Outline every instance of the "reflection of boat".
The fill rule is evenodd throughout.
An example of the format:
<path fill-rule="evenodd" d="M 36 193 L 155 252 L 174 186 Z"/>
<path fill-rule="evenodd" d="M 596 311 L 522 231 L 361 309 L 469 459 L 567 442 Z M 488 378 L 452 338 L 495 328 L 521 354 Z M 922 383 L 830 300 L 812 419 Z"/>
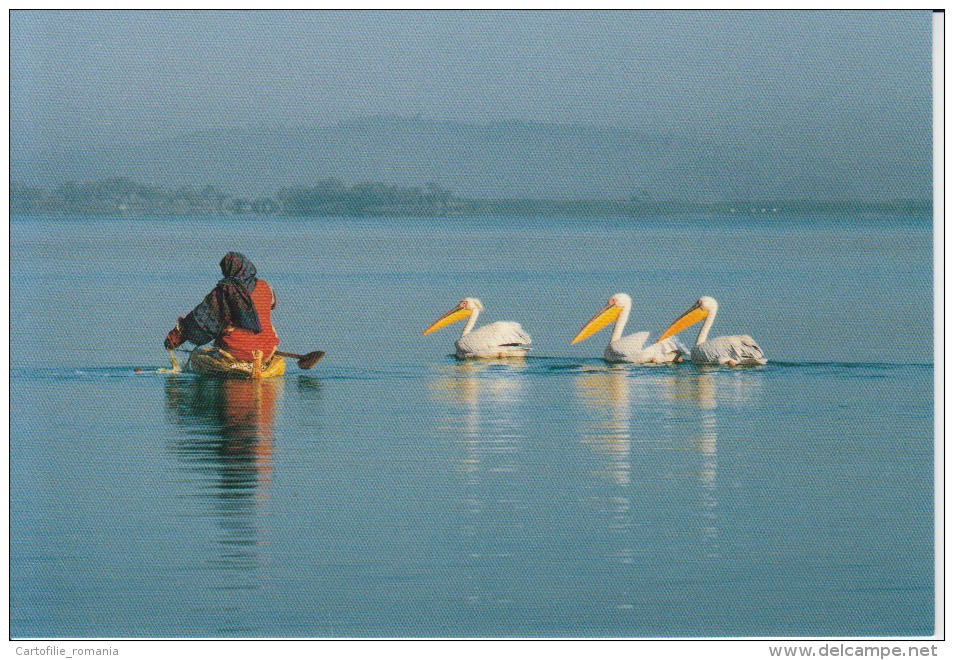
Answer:
<path fill-rule="evenodd" d="M 242 380 L 177 375 L 169 378 L 166 384 L 166 412 L 177 429 L 169 450 L 178 459 L 187 477 L 183 512 L 190 519 L 206 519 L 210 513 L 221 533 L 210 541 L 208 547 L 196 550 L 204 556 L 203 565 L 211 567 L 217 579 L 214 587 L 230 593 L 259 591 L 269 578 L 262 570 L 269 565 L 267 504 L 273 465 L 273 430 L 275 411 L 285 384 L 284 379 Z M 261 631 L 242 608 L 233 607 L 234 602 L 227 599 L 213 606 L 221 620 L 221 629 L 231 634 L 260 635 Z"/>
<path fill-rule="evenodd" d="M 203 463 L 218 457 L 226 477 L 237 467 L 246 467 L 255 472 L 267 472 L 269 468 L 273 422 L 276 403 L 283 386 L 283 380 L 254 381 L 250 380 L 178 377 L 169 379 L 166 391 L 168 412 L 176 424 L 191 432 L 178 448 L 183 457 L 201 458 Z"/>
<path fill-rule="evenodd" d="M 280 355 L 275 355 L 269 360 L 263 363 L 259 351 L 255 361 L 251 362 L 238 360 L 225 351 L 215 348 L 200 348 L 192 352 L 184 370 L 206 375 L 231 379 L 257 380 L 277 377 L 284 374 L 286 367 L 285 361 Z"/>
<path fill-rule="evenodd" d="M 166 388 L 167 410 L 174 423 L 186 432 L 172 448 L 178 456 L 216 484 L 216 490 L 233 505 L 252 495 L 263 497 L 262 489 L 270 480 L 273 426 L 276 404 L 284 385 L 283 379 L 252 380 L 182 377 L 171 377 Z"/>

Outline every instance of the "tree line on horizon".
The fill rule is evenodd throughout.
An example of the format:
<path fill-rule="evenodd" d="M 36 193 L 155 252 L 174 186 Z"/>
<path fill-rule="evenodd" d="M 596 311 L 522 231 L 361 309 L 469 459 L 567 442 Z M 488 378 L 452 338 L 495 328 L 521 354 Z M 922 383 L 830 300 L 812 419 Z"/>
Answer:
<path fill-rule="evenodd" d="M 646 199 L 645 190 L 626 199 L 587 200 L 508 199 L 467 199 L 458 197 L 434 182 L 422 187 L 403 187 L 381 183 L 358 183 L 350 185 L 335 179 L 322 180 L 311 186 L 283 186 L 274 195 L 256 197 L 227 194 L 212 186 L 182 186 L 168 190 L 122 177 L 82 183 L 64 183 L 52 188 L 10 185 L 10 212 L 15 215 L 94 216 L 282 216 L 287 217 L 484 216 L 565 215 L 579 217 L 642 215 L 671 212 L 703 212 L 721 214 L 807 214 L 828 212 L 849 213 L 892 213 L 905 215 L 931 213 L 931 201 L 908 200 L 874 203 L 822 200 L 796 200 L 792 201 L 748 200 L 703 204 L 671 200 L 663 201 Z"/>
<path fill-rule="evenodd" d="M 48 213 L 58 215 L 216 215 L 281 215 L 296 216 L 319 215 L 364 215 L 370 213 L 426 212 L 433 214 L 447 210 L 453 205 L 452 194 L 431 183 L 426 189 L 391 186 L 380 184 L 358 184 L 350 186 L 336 180 L 321 181 L 312 187 L 297 186 L 281 188 L 275 195 L 254 197 L 228 194 L 210 185 L 199 187 L 188 185 L 168 190 L 122 177 L 84 183 L 66 183 L 50 188 L 11 185 L 10 212 L 21 214 Z"/>

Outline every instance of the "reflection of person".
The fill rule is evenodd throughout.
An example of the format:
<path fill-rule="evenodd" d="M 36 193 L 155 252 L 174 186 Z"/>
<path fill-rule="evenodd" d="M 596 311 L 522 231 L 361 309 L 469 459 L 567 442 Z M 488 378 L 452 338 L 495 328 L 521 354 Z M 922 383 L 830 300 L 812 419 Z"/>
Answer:
<path fill-rule="evenodd" d="M 279 378 L 256 381 L 241 379 L 183 379 L 171 378 L 166 389 L 168 411 L 176 423 L 191 430 L 187 445 L 192 453 L 212 452 L 231 457 L 246 457 L 263 458 L 269 455 L 276 404 L 281 394 L 283 381 Z"/>
<path fill-rule="evenodd" d="M 226 586 L 234 586 L 234 579 L 257 579 L 253 571 L 262 565 L 265 551 L 260 538 L 262 511 L 260 507 L 268 498 L 273 467 L 272 448 L 275 413 L 283 391 L 284 379 L 260 380 L 172 377 L 166 383 L 166 408 L 169 418 L 178 429 L 169 448 L 188 472 L 198 478 L 200 485 L 193 492 L 193 505 L 204 510 L 207 504 L 225 535 L 208 548 L 219 553 L 211 564 L 222 571 Z"/>
<path fill-rule="evenodd" d="M 256 269 L 249 259 L 239 252 L 228 252 L 219 263 L 224 277 L 199 305 L 184 318 L 180 317 L 175 328 L 168 333 L 164 344 L 167 349 L 172 350 L 188 340 L 198 347 L 214 340 L 215 346 L 239 360 L 253 361 L 253 351 L 261 351 L 265 362 L 271 357 L 280 341 L 272 325 L 270 313 L 276 307 L 276 298 L 270 286 L 263 280 L 256 277 Z"/>

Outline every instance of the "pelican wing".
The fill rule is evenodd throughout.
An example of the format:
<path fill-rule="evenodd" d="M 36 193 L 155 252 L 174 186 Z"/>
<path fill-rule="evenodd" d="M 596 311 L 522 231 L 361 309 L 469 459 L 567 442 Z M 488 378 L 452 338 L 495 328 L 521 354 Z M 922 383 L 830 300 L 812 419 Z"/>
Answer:
<path fill-rule="evenodd" d="M 750 336 L 746 335 L 739 336 L 739 349 L 742 359 L 746 361 L 765 362 L 764 357 L 764 352 Z"/>
<path fill-rule="evenodd" d="M 456 345 L 459 352 L 470 354 L 477 354 L 507 346 L 516 347 L 529 345 L 531 340 L 518 323 L 502 321 L 489 324 L 476 329 L 457 340 Z"/>
<path fill-rule="evenodd" d="M 763 351 L 749 335 L 736 335 L 718 337 L 695 346 L 692 355 L 693 362 L 712 364 L 723 364 L 731 360 L 739 364 L 763 364 L 765 360 Z"/>
<path fill-rule="evenodd" d="M 656 343 L 648 347 L 647 350 L 656 351 L 663 357 L 662 361 L 666 362 L 675 360 L 683 355 L 689 355 L 690 351 L 675 337 L 671 337 L 667 339 Z"/>
<path fill-rule="evenodd" d="M 617 352 L 623 354 L 636 354 L 642 352 L 644 346 L 650 335 L 650 332 L 637 332 L 624 337 L 612 343 L 611 347 Z"/>
<path fill-rule="evenodd" d="M 661 345 L 666 345 L 667 350 L 676 352 L 680 355 L 690 356 L 691 351 L 675 336 L 661 342 L 657 342 Z"/>

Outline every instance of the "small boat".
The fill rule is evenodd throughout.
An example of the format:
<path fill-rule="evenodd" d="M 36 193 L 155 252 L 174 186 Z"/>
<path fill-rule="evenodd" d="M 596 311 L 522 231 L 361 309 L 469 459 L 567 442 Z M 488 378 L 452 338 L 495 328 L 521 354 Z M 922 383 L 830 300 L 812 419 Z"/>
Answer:
<path fill-rule="evenodd" d="M 285 360 L 278 354 L 273 355 L 270 360 L 263 362 L 261 352 L 256 350 L 253 354 L 256 358 L 252 361 L 244 361 L 236 359 L 226 351 L 216 348 L 199 348 L 192 352 L 185 366 L 185 371 L 222 378 L 254 380 L 270 378 L 282 376 L 285 372 L 286 366 Z"/>

